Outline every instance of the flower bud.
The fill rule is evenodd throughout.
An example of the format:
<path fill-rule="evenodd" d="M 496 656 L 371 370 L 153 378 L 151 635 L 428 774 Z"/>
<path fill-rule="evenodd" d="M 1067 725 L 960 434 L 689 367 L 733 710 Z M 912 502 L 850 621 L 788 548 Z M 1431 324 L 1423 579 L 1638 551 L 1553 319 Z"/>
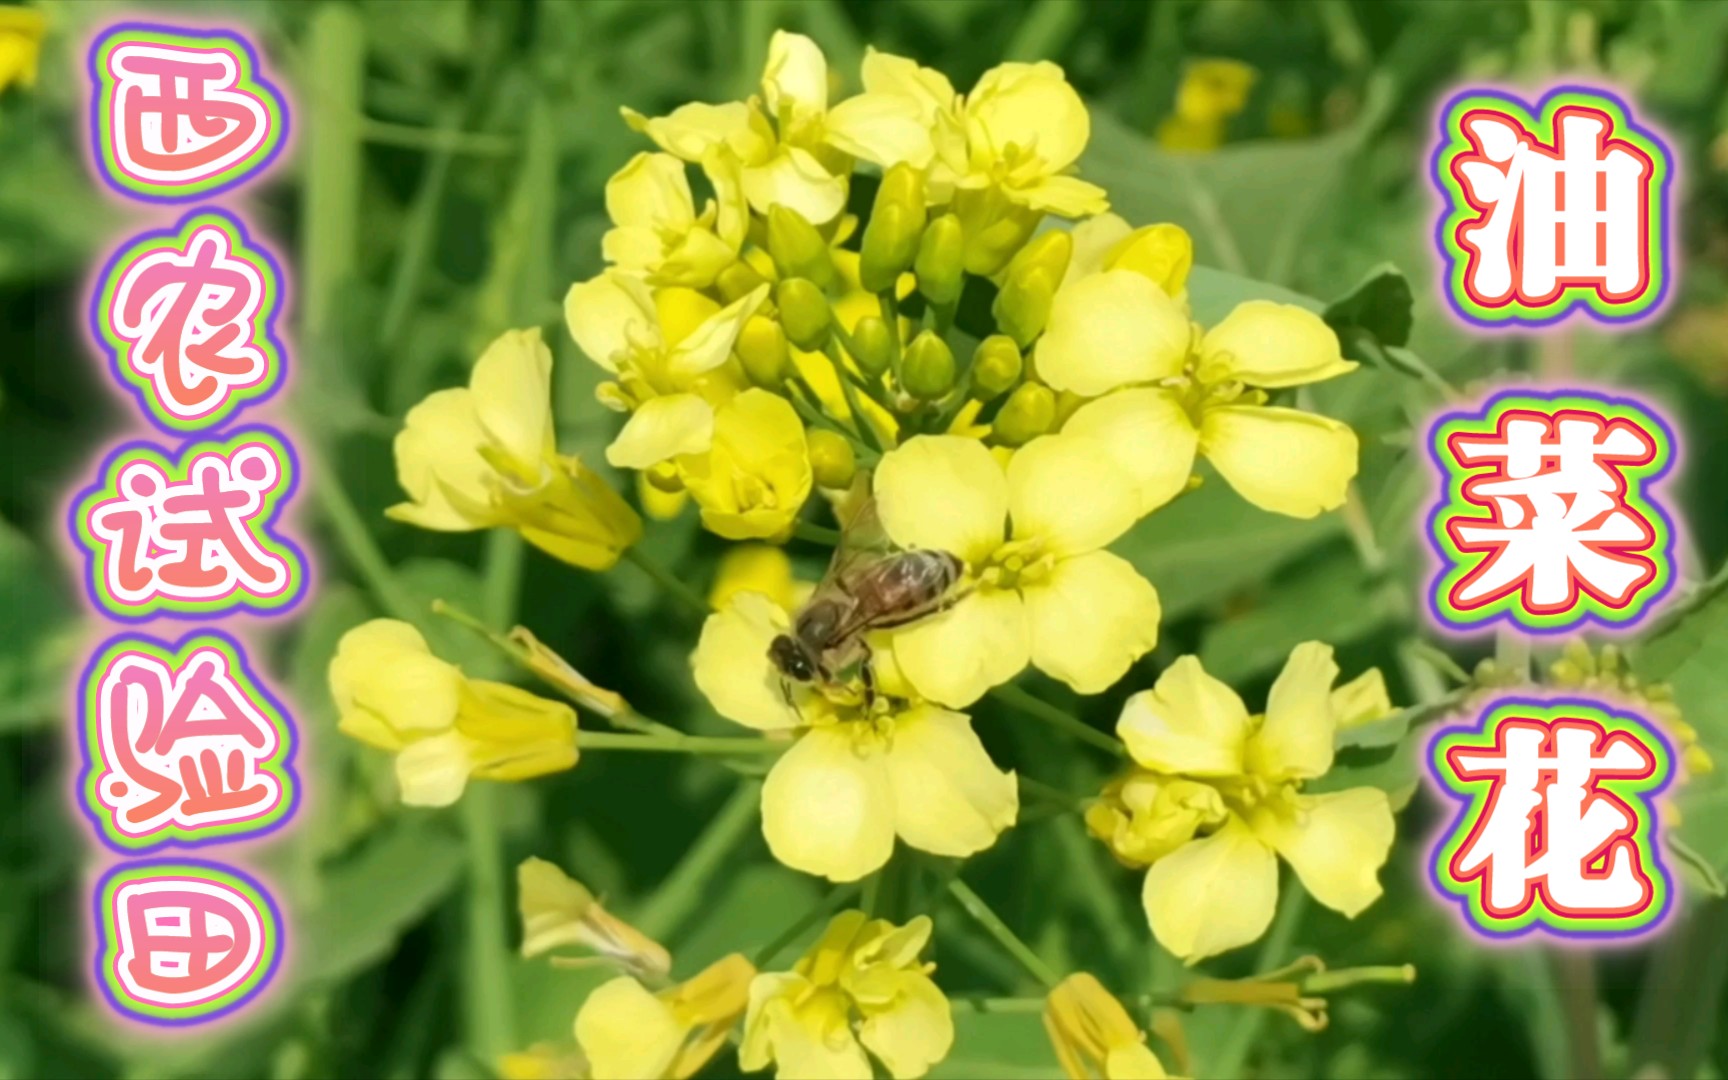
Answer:
<path fill-rule="evenodd" d="M 972 363 L 972 395 L 981 400 L 988 400 L 1008 391 L 1018 382 L 1023 370 L 1022 356 L 1014 341 L 1004 334 L 994 334 L 981 341 L 975 350 Z"/>
<path fill-rule="evenodd" d="M 878 190 L 869 223 L 865 227 L 861 247 L 860 277 L 863 288 L 872 292 L 879 292 L 893 287 L 899 275 L 911 266 L 919 248 L 926 221 L 924 178 L 920 170 L 902 161 L 887 171 Z"/>
<path fill-rule="evenodd" d="M 845 489 L 850 485 L 856 472 L 856 460 L 851 444 L 838 433 L 825 429 L 817 428 L 807 432 L 808 450 L 815 481 L 818 486 L 831 489 Z"/>
<path fill-rule="evenodd" d="M 858 320 L 851 333 L 852 356 L 863 373 L 871 377 L 879 376 L 890 367 L 899 345 L 896 335 L 882 318 L 875 316 L 864 316 Z"/>
<path fill-rule="evenodd" d="M 826 289 L 833 281 L 835 269 L 828 245 L 819 232 L 802 215 L 779 204 L 770 207 L 767 217 L 768 250 L 782 278 L 806 278 L 820 289 Z"/>
<path fill-rule="evenodd" d="M 951 215 L 943 215 L 930 224 L 923 233 L 914 264 L 920 292 L 933 304 L 949 304 L 957 300 L 962 290 L 965 255 L 964 231 L 958 219 Z"/>
<path fill-rule="evenodd" d="M 1066 231 L 1052 230 L 1023 247 L 1010 263 L 993 307 L 993 313 L 999 326 L 1022 347 L 1029 345 L 1042 331 L 1048 318 L 1054 294 L 1065 273 L 1073 251 L 1072 236 Z"/>
<path fill-rule="evenodd" d="M 1054 421 L 1056 401 L 1053 392 L 1047 387 L 1037 383 L 1022 383 L 1002 406 L 993 423 L 993 432 L 997 441 L 1009 446 L 1020 446 L 1049 431 Z"/>
<path fill-rule="evenodd" d="M 796 347 L 809 351 L 821 351 L 827 344 L 831 331 L 831 310 L 821 288 L 809 280 L 800 277 L 780 281 L 776 289 L 776 302 L 786 336 Z"/>
<path fill-rule="evenodd" d="M 902 378 L 904 389 L 915 397 L 925 400 L 934 400 L 946 394 L 954 385 L 956 372 L 952 351 L 943 339 L 932 331 L 927 330 L 920 333 L 907 347 L 902 366 Z"/>
<path fill-rule="evenodd" d="M 746 371 L 753 382 L 765 388 L 773 389 L 782 383 L 790 371 L 791 360 L 785 332 L 777 321 L 757 314 L 746 322 L 739 334 L 735 347 Z"/>
<path fill-rule="evenodd" d="M 716 286 L 724 302 L 730 304 L 749 295 L 768 281 L 756 269 L 743 260 L 738 260 L 721 272 L 716 279 Z"/>
<path fill-rule="evenodd" d="M 969 235 L 966 240 L 965 270 L 979 276 L 992 276 L 1001 270 L 1027 242 L 1042 219 L 1042 213 L 1010 210 L 981 228 L 976 235 Z"/>
<path fill-rule="evenodd" d="M 1193 245 L 1189 234 L 1178 225 L 1166 223 L 1142 227 L 1121 240 L 1107 253 L 1103 265 L 1105 270 L 1128 270 L 1142 275 L 1153 281 L 1170 297 L 1178 297 L 1185 291 L 1187 278 L 1193 263 Z"/>

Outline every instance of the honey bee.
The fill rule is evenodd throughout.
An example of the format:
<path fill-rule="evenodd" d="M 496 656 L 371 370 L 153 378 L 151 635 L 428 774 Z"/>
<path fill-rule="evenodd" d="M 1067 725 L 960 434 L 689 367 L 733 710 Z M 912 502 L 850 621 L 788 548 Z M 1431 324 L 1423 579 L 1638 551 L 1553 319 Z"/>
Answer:
<path fill-rule="evenodd" d="M 960 598 L 952 594 L 964 568 L 962 560 L 947 552 L 935 550 L 899 550 L 889 543 L 877 524 L 873 504 L 866 503 L 842 531 L 841 541 L 821 582 L 793 617 L 791 632 L 774 637 L 768 656 L 786 681 L 836 687 L 844 674 L 856 669 L 867 703 L 875 698 L 870 648 L 864 637 L 867 632 L 904 626 L 947 609 Z"/>

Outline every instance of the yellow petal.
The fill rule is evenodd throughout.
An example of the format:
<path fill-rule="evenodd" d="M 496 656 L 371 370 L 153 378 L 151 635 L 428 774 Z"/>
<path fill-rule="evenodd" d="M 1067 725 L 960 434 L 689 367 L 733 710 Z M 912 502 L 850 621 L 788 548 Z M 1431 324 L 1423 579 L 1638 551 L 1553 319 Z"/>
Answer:
<path fill-rule="evenodd" d="M 388 741 L 366 740 L 387 750 L 399 749 L 403 739 L 449 730 L 456 720 L 463 680 L 458 668 L 432 655 L 422 635 L 410 624 L 394 619 L 374 619 L 348 630 L 339 641 L 328 670 L 329 685 L 346 733 L 350 716 L 364 714 L 374 720 L 364 728 L 376 735 L 379 723 L 392 734 Z"/>
<path fill-rule="evenodd" d="M 1209 383 L 1236 381 L 1267 388 L 1280 388 L 1322 381 L 1353 371 L 1358 365 L 1343 359 L 1338 338 L 1318 315 L 1294 305 L 1262 300 L 1244 301 L 1202 338 L 1199 377 Z"/>
<path fill-rule="evenodd" d="M 1143 1042 L 1133 1042 L 1113 1047 L 1107 1052 L 1104 1066 L 1106 1080 L 1164 1080 L 1168 1075 L 1151 1049 Z"/>
<path fill-rule="evenodd" d="M 1385 718 L 1395 711 L 1388 694 L 1383 673 L 1379 668 L 1370 668 L 1355 679 L 1333 691 L 1330 702 L 1336 728 L 1340 731 Z"/>
<path fill-rule="evenodd" d="M 1124 675 L 1132 663 L 1155 647 L 1161 611 L 1156 590 L 1129 562 L 1109 552 L 1096 551 L 1059 561 L 1048 579 L 1022 589 L 1031 637 L 1031 660 L 1040 670 L 1063 681 L 1080 694 L 1096 694 L 1108 688 Z"/>
<path fill-rule="evenodd" d="M 1062 434 L 1037 438 L 1016 452 L 1006 469 L 1009 509 L 1014 540 L 1040 540 L 1044 552 L 1062 557 L 1095 551 L 1123 535 L 1138 517 L 1139 501 L 1135 486 L 1101 445 L 1082 435 Z"/>
<path fill-rule="evenodd" d="M 773 1043 L 768 1016 L 769 1006 L 806 996 L 813 987 L 805 975 L 789 972 L 761 972 L 752 979 L 748 992 L 748 1003 L 739 1048 L 739 1065 L 745 1072 L 757 1072 L 773 1062 Z"/>
<path fill-rule="evenodd" d="M 732 251 L 737 252 L 745 238 L 749 223 L 749 206 L 742 187 L 742 165 L 736 154 L 718 148 L 706 154 L 702 159 L 702 169 L 714 192 L 716 211 L 714 230 L 719 239 Z"/>
<path fill-rule="evenodd" d="M 1265 777 L 1311 779 L 1322 775 L 1331 767 L 1335 732 L 1330 703 L 1332 685 L 1338 673 L 1331 645 L 1310 641 L 1296 646 L 1271 688 L 1264 723 L 1249 741 L 1247 760 L 1249 771 Z"/>
<path fill-rule="evenodd" d="M 604 983 L 589 994 L 574 1021 L 575 1037 L 589 1063 L 593 1080 L 635 1080 L 665 1076 L 687 1033 L 667 1005 L 630 976 L 621 976 Z"/>
<path fill-rule="evenodd" d="M 757 140 L 749 105 L 742 102 L 711 104 L 697 102 L 684 105 L 665 117 L 650 119 L 630 110 L 624 110 L 624 116 L 633 128 L 644 133 L 663 149 L 688 162 L 700 162 L 711 149 L 718 147 L 740 148 Z"/>
<path fill-rule="evenodd" d="M 1097 396 L 1119 387 L 1174 376 L 1181 372 L 1189 344 L 1190 328 L 1186 312 L 1148 278 L 1128 270 L 1116 270 L 1078 279 L 1056 291 L 1044 333 L 1035 347 L 1037 374 L 1053 389 L 1070 391 L 1086 396 Z"/>
<path fill-rule="evenodd" d="M 781 677 L 767 658 L 772 639 L 788 630 L 790 621 L 786 611 L 758 592 L 740 592 L 728 604 L 706 619 L 692 660 L 695 683 L 718 713 L 730 720 L 758 730 L 786 730 L 798 726 L 801 717 L 787 701 Z"/>
<path fill-rule="evenodd" d="M 843 101 L 827 114 L 825 125 L 828 143 L 843 152 L 885 168 L 904 162 L 918 168 L 927 167 L 934 153 L 929 126 L 920 119 L 917 106 L 913 102 L 890 95 L 864 93 Z"/>
<path fill-rule="evenodd" d="M 1155 388 L 1131 388 L 1117 391 L 1079 407 L 1063 426 L 1062 433 L 1090 437 L 1103 445 L 1112 461 L 1131 478 L 1138 503 L 1140 517 L 1162 506 L 1187 488 L 1200 435 L 1174 392 Z"/>
<path fill-rule="evenodd" d="M 1124 238 L 1106 255 L 1106 269 L 1123 269 L 1139 273 L 1153 281 L 1167 294 L 1179 300 L 1185 296 L 1187 279 L 1193 263 L 1193 246 L 1191 236 L 1179 226 L 1166 223 L 1142 227 Z"/>
<path fill-rule="evenodd" d="M 804 35 L 778 30 L 771 37 L 761 86 L 765 103 L 771 115 L 780 116 L 785 109 L 795 116 L 819 115 L 827 111 L 828 75 L 826 61 L 821 50 L 813 40 Z"/>
<path fill-rule="evenodd" d="M 1076 279 L 1093 275 L 1106 269 L 1106 259 L 1122 241 L 1129 237 L 1134 231 L 1127 221 L 1113 213 L 1104 213 L 1079 222 L 1070 231 L 1073 244 L 1073 252 L 1061 284 L 1065 286 Z"/>
<path fill-rule="evenodd" d="M 470 740 L 454 730 L 421 739 L 410 744 L 397 754 L 394 767 L 402 802 L 411 806 L 440 807 L 452 805 L 461 797 L 471 771 Z"/>
<path fill-rule="evenodd" d="M 1164 670 L 1153 690 L 1136 693 L 1126 702 L 1116 728 L 1136 763 L 1159 772 L 1206 777 L 1233 776 L 1242 772 L 1249 717 L 1244 704 L 1230 687 L 1206 673 L 1195 656 L 1183 656 Z"/>
<path fill-rule="evenodd" d="M 478 452 L 487 439 L 476 413 L 473 396 L 467 388 L 435 391 L 411 409 L 393 443 L 398 481 L 412 502 L 392 507 L 389 516 L 425 528 L 446 531 L 461 531 L 489 527 L 498 522 L 488 481 L 495 473 Z"/>
<path fill-rule="evenodd" d="M 1003 470 L 979 441 L 956 436 L 917 436 L 884 456 L 875 473 L 874 490 L 880 519 L 889 536 L 902 547 L 947 551 L 972 564 L 984 560 L 1004 541 L 1008 502 L 1008 485 Z"/>
<path fill-rule="evenodd" d="M 710 607 L 722 612 L 735 597 L 746 592 L 754 592 L 765 596 L 781 609 L 791 611 L 797 604 L 798 583 L 794 579 L 792 564 L 784 549 L 776 545 L 756 543 L 731 545 L 721 557 L 708 596 Z"/>
<path fill-rule="evenodd" d="M 895 981 L 898 992 L 888 1007 L 864 1009 L 864 1019 L 859 1030 L 859 1039 L 883 1064 L 896 1080 L 921 1077 L 935 1064 L 947 1056 L 954 1042 L 954 1028 L 949 1001 L 934 982 L 921 972 L 902 972 Z"/>
<path fill-rule="evenodd" d="M 836 994 L 828 992 L 795 1006 L 785 999 L 770 1002 L 766 1009 L 766 1021 L 777 1067 L 776 1080 L 870 1080 L 874 1075 L 867 1057 L 848 1024 L 843 1005 Z"/>
<path fill-rule="evenodd" d="M 974 732 L 969 717 L 922 704 L 894 718 L 887 767 L 894 798 L 895 829 L 903 840 L 914 847 L 942 856 L 965 857 L 989 847 L 1017 818 L 1018 792 L 1015 774 L 997 769 Z"/>
<path fill-rule="evenodd" d="M 726 362 L 744 325 L 767 297 L 769 287 L 764 284 L 738 300 L 708 315 L 687 333 L 675 336 L 668 329 L 668 339 L 672 344 L 668 358 L 668 368 L 677 376 L 688 378 L 715 369 Z"/>
<path fill-rule="evenodd" d="M 1263 406 L 1235 405 L 1208 409 L 1204 415 L 1200 437 L 1200 450 L 1240 495 L 1261 508 L 1299 518 L 1309 518 L 1342 505 L 1358 464 L 1358 440 L 1352 429 L 1336 420 L 1297 410 Z"/>
<path fill-rule="evenodd" d="M 478 420 L 492 442 L 524 468 L 525 475 L 543 470 L 542 459 L 554 452 L 555 446 L 550 394 L 553 357 L 537 329 L 508 331 L 491 343 L 476 363 L 470 378 L 473 404 Z"/>
<path fill-rule="evenodd" d="M 478 779 L 515 781 L 531 779 L 572 768 L 578 761 L 575 712 L 568 704 L 541 697 L 517 686 L 486 680 L 466 680 L 456 727 L 467 738 L 471 772 Z"/>
<path fill-rule="evenodd" d="M 616 357 L 629 347 L 629 331 L 659 333 L 651 310 L 641 305 L 638 293 L 626 287 L 620 275 L 608 272 L 572 286 L 565 296 L 564 309 L 566 322 L 574 340 L 587 356 L 606 371 L 616 373 L 619 369 Z"/>
<path fill-rule="evenodd" d="M 891 94 L 913 102 L 918 107 L 920 119 L 927 125 L 933 123 L 938 112 L 953 110 L 957 96 L 951 83 L 945 75 L 934 69 L 921 66 L 911 59 L 879 51 L 867 45 L 860 76 L 865 90 L 873 94 Z"/>
<path fill-rule="evenodd" d="M 1264 934 L 1275 912 L 1278 885 L 1276 856 L 1238 819 L 1233 817 L 1213 835 L 1187 844 L 1158 861 L 1147 871 L 1142 900 L 1154 936 L 1165 949 L 1188 963 L 1251 943 Z"/>
<path fill-rule="evenodd" d="M 981 588 L 964 597 L 951 609 L 896 632 L 893 638 L 895 658 L 901 672 L 924 698 L 954 708 L 968 707 L 991 688 L 1009 681 L 1024 668 L 1030 656 L 1030 641 L 1023 604 L 1019 595 L 1011 591 Z"/>
<path fill-rule="evenodd" d="M 1109 201 L 1105 189 L 1076 177 L 1059 175 L 1042 178 L 1034 184 L 1008 187 L 1005 192 L 1011 200 L 1033 210 L 1051 213 L 1067 218 L 1079 218 L 1099 214 L 1109 210 Z"/>
<path fill-rule="evenodd" d="M 763 833 L 775 858 L 791 868 L 840 882 L 857 880 L 882 866 L 892 853 L 895 835 L 893 795 L 884 757 L 867 746 L 858 748 L 848 725 L 837 724 L 809 729 L 772 767 L 762 790 Z"/>
<path fill-rule="evenodd" d="M 618 468 L 644 469 L 682 455 L 706 453 L 712 443 L 715 419 L 713 408 L 696 394 L 673 394 L 650 398 L 633 413 L 606 452 L 608 462 Z"/>
<path fill-rule="evenodd" d="M 1394 818 L 1386 793 L 1378 789 L 1363 787 L 1327 794 L 1297 796 L 1294 818 L 1265 811 L 1255 817 L 1254 830 L 1293 866 L 1308 892 L 1325 905 L 1353 918 L 1382 894 L 1377 873 L 1386 862 L 1394 837 Z"/>
<path fill-rule="evenodd" d="M 967 101 L 966 120 L 970 129 L 981 129 L 979 141 L 1000 153 L 1012 145 L 1024 152 L 1034 151 L 1043 162 L 1045 175 L 1057 173 L 1077 161 L 1090 136 L 1090 117 L 1077 92 L 1067 83 L 1061 67 L 1046 61 L 1033 64 L 1014 62 L 1001 64 L 982 75 Z"/>
<path fill-rule="evenodd" d="M 758 213 L 766 213 L 772 206 L 779 204 L 797 212 L 813 224 L 822 225 L 836 217 L 844 207 L 846 196 L 845 180 L 827 172 L 814 156 L 801 148 L 783 146 L 769 160 L 759 165 L 746 166 L 742 175 L 743 189 L 750 204 Z"/>
<path fill-rule="evenodd" d="M 695 225 L 695 208 L 683 162 L 670 154 L 642 152 L 637 154 L 606 183 L 605 204 L 609 216 L 618 226 L 639 226 L 682 233 Z"/>
<path fill-rule="evenodd" d="M 704 527 L 726 539 L 782 538 L 790 529 L 814 484 L 803 424 L 788 401 L 762 389 L 750 389 L 729 400 L 716 414 L 712 450 L 706 455 L 679 458 L 680 475 L 700 508 Z"/>

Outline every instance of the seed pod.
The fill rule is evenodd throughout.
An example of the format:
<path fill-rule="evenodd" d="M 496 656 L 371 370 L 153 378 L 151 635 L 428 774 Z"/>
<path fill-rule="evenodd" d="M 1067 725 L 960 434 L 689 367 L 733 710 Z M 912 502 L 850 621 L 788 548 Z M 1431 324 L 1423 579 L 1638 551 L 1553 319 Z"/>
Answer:
<path fill-rule="evenodd" d="M 818 486 L 831 489 L 845 489 L 851 484 L 856 472 L 856 460 L 852 446 L 845 438 L 835 432 L 816 427 L 807 433 L 808 451 L 815 481 Z"/>
<path fill-rule="evenodd" d="M 902 378 L 905 390 L 915 397 L 925 400 L 934 400 L 943 396 L 954 386 L 956 369 L 952 351 L 943 339 L 931 331 L 926 330 L 918 335 L 907 347 L 902 365 Z"/>
<path fill-rule="evenodd" d="M 965 255 L 965 238 L 960 222 L 953 215 L 944 215 L 931 223 L 924 231 L 914 263 L 919 290 L 932 304 L 948 304 L 957 300 L 962 290 Z"/>
<path fill-rule="evenodd" d="M 1049 431 L 1054 421 L 1056 404 L 1054 395 L 1049 388 L 1037 383 L 1023 383 L 1008 399 L 997 414 L 993 426 L 993 433 L 997 441 L 1009 446 L 1020 446 Z"/>
<path fill-rule="evenodd" d="M 1023 358 L 1013 340 L 1002 334 L 993 334 L 981 341 L 975 350 L 972 362 L 972 395 L 980 400 L 988 400 L 1008 391 L 1019 381 L 1023 368 Z"/>
<path fill-rule="evenodd" d="M 830 338 L 832 313 L 822 290 L 811 281 L 799 277 L 780 281 L 776 289 L 776 301 L 787 338 L 797 347 L 809 351 L 822 351 Z"/>

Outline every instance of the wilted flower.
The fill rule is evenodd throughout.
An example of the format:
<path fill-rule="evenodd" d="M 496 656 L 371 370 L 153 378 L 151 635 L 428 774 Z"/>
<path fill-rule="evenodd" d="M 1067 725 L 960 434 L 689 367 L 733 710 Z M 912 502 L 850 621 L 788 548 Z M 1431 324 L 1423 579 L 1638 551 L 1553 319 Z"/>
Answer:
<path fill-rule="evenodd" d="M 1098 445 L 1074 436 L 1040 437 L 1016 452 L 1005 468 L 979 441 L 955 436 L 918 436 L 884 457 L 875 476 L 875 493 L 883 527 L 899 546 L 945 551 L 961 559 L 968 567 L 958 600 L 947 610 L 894 633 L 894 656 L 907 679 L 925 698 L 963 708 L 1031 663 L 1082 693 L 1101 692 L 1156 643 L 1160 609 L 1156 591 L 1125 559 L 1101 549 L 1125 532 L 1140 515 L 1133 483 Z"/>
<path fill-rule="evenodd" d="M 396 754 L 395 771 L 404 804 L 445 807 L 459 799 L 470 777 L 495 780 L 523 780 L 569 769 L 577 763 L 576 714 L 570 706 L 547 700 L 507 684 L 467 678 L 456 666 L 434 657 L 421 634 L 408 623 L 376 618 L 344 634 L 328 669 L 329 685 L 339 713 L 339 731 L 364 743 Z"/>
<path fill-rule="evenodd" d="M 1104 988 L 1094 976 L 1083 972 L 1068 976 L 1049 992 L 1043 1014 L 1044 1026 L 1066 1075 L 1073 1080 L 1162 1080 L 1167 1075 L 1158 1059 L 1146 1044 L 1146 1038 L 1121 1003 Z"/>
<path fill-rule="evenodd" d="M 557 454 L 550 401 L 551 355 L 537 330 L 509 331 L 490 344 L 474 367 L 468 387 L 436 391 L 410 410 L 394 444 L 398 479 L 411 500 L 388 508 L 389 517 L 436 531 L 464 531 L 500 526 L 517 528 L 526 540 L 561 560 L 588 569 L 608 569 L 641 535 L 641 519 L 603 479 L 575 457 Z"/>
<path fill-rule="evenodd" d="M 755 969 L 745 957 L 732 953 L 685 981 L 655 992 L 631 976 L 620 976 L 596 988 L 584 1002 L 574 1021 L 575 1037 L 589 1063 L 593 1080 L 683 1080 L 696 1074 L 726 1042 L 729 1032 L 745 1014 Z"/>
<path fill-rule="evenodd" d="M 664 948 L 626 922 L 611 914 L 586 887 L 546 860 L 530 857 L 517 866 L 518 907 L 523 929 L 521 956 L 529 959 L 557 949 L 573 946 L 583 948 L 633 973 L 648 977 L 663 977 L 670 971 L 671 958 Z"/>
<path fill-rule="evenodd" d="M 743 592 L 706 621 L 692 661 L 697 684 L 720 715 L 756 730 L 793 734 L 797 740 L 773 764 L 762 791 L 763 832 L 775 857 L 790 867 L 838 881 L 853 881 L 881 867 L 891 855 L 896 836 L 913 847 L 943 856 L 962 857 L 987 848 L 1018 816 L 1018 790 L 1014 774 L 997 769 L 978 739 L 967 716 L 918 701 L 906 701 L 891 666 L 879 665 L 878 678 L 882 689 L 873 706 L 835 702 L 805 686 L 788 691 L 767 657 L 771 641 L 790 627 L 789 612 L 759 593 Z"/>
<path fill-rule="evenodd" d="M 931 919 L 921 915 L 898 927 L 885 920 L 869 920 L 862 911 L 846 911 L 834 917 L 819 940 L 790 972 L 761 973 L 752 982 L 739 1063 L 746 1072 L 776 1064 L 779 1080 L 825 1077 L 835 1080 L 870 1080 L 873 1074 L 867 1050 L 898 1080 L 921 1077 L 950 1051 L 954 1035 L 950 1004 L 930 976 L 935 966 L 917 959 L 931 935 Z"/>

